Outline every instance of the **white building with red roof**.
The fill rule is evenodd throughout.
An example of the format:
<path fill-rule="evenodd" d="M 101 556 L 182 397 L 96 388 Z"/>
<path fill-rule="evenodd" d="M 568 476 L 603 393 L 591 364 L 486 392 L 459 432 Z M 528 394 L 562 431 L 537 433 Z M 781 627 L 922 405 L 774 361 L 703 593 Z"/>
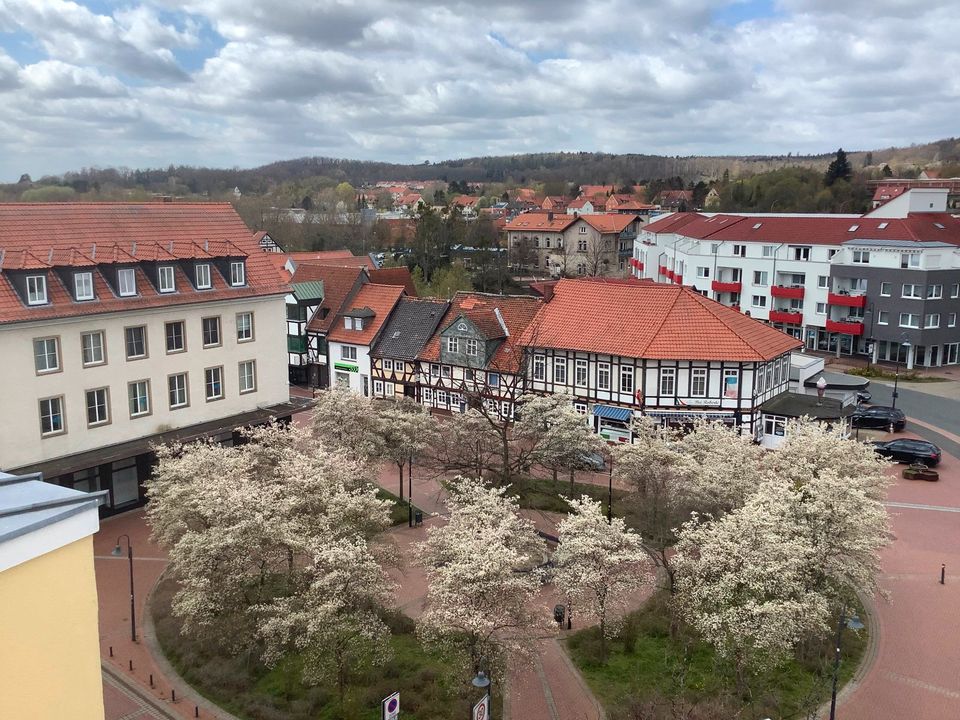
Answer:
<path fill-rule="evenodd" d="M 47 480 L 71 487 L 110 490 L 104 513 L 116 512 L 142 502 L 142 484 L 150 470 L 153 443 L 208 437 L 230 442 L 235 427 L 290 415 L 284 332 L 284 283 L 278 270 L 229 203 L 88 203 L 0 204 L 0 351 L 5 361 L 4 410 L 9 420 L 0 439 L 0 469 L 22 473 L 41 471 Z"/>
<path fill-rule="evenodd" d="M 910 367 L 960 363 L 960 334 L 956 318 L 960 312 L 960 218 L 945 212 L 948 188 L 909 188 L 865 215 L 676 213 L 659 218 L 640 230 L 630 264 L 636 277 L 689 286 L 704 295 L 767 322 L 803 341 L 807 348 L 841 354 L 870 354 L 874 360 L 902 360 Z"/>

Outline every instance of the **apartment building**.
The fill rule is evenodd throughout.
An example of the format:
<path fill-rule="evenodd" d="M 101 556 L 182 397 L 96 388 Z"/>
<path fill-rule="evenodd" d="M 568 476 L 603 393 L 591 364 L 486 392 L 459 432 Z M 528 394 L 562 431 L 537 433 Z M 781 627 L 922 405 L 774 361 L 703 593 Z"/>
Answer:
<path fill-rule="evenodd" d="M 444 300 L 405 297 L 401 298 L 387 322 L 379 338 L 371 349 L 370 358 L 374 397 L 410 397 L 420 402 L 418 357 L 447 313 L 449 302 Z"/>
<path fill-rule="evenodd" d="M 110 491 L 101 512 L 108 515 L 144 501 L 142 487 L 153 462 L 152 443 L 208 437 L 231 443 L 235 427 L 290 415 L 285 344 L 284 286 L 278 273 L 230 204 L 224 203 L 155 203 L 0 204 L 0 354 L 5 358 L 4 412 L 20 421 L 8 424 L 0 440 L 0 468 L 21 473 L 42 472 L 47 480 L 75 489 Z"/>
<path fill-rule="evenodd" d="M 690 287 L 623 280 L 565 279 L 548 289 L 542 309 L 518 341 L 526 350 L 526 390 L 537 393 L 568 393 L 576 409 L 587 417 L 595 431 L 610 441 L 631 442 L 631 420 L 642 414 L 669 425 L 684 426 L 698 419 L 721 421 L 755 437 L 761 433 L 761 405 L 788 390 L 790 353 L 802 344 L 794 338 L 702 296 Z"/>
<path fill-rule="evenodd" d="M 951 297 L 960 278 L 960 220 L 945 211 L 947 190 L 912 188 L 865 215 L 768 214 L 764 215 L 677 213 L 661 218 L 640 230 L 630 262 L 633 276 L 693 287 L 697 292 L 766 322 L 803 341 L 808 349 L 848 354 L 866 354 L 877 360 L 902 360 L 909 367 L 958 363 L 957 297 Z"/>

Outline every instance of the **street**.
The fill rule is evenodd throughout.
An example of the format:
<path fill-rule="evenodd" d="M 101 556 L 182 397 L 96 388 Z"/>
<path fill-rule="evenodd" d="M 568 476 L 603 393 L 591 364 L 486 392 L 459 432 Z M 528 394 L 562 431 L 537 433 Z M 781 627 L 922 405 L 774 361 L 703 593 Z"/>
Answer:
<path fill-rule="evenodd" d="M 913 388 L 905 388 L 903 383 L 898 388 L 897 407 L 903 410 L 908 417 L 907 429 L 915 434 L 936 444 L 943 450 L 960 458 L 960 443 L 944 434 L 910 421 L 914 419 L 960 437 L 960 400 L 956 399 L 960 386 L 958 382 L 952 381 L 942 383 L 913 384 Z M 873 380 L 870 385 L 873 405 L 892 405 L 892 383 Z M 921 386 L 923 390 L 914 389 Z"/>

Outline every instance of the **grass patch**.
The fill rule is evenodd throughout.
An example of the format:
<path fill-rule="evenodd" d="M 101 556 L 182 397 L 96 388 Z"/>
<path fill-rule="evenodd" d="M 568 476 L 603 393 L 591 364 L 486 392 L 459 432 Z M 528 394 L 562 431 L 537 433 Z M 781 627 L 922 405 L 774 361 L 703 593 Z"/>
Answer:
<path fill-rule="evenodd" d="M 948 382 L 949 378 L 934 376 L 921 375 L 915 371 L 906 371 L 900 372 L 898 376 L 894 372 L 890 372 L 872 365 L 870 368 L 854 368 L 846 370 L 846 374 L 849 374 L 866 378 L 892 380 L 899 377 L 900 382 L 932 383 L 943 382 Z"/>
<path fill-rule="evenodd" d="M 568 479 L 560 479 L 555 482 L 550 478 L 543 478 L 526 476 L 513 479 L 508 494 L 517 497 L 520 507 L 567 514 L 570 509 L 560 496 L 572 498 L 585 494 L 595 500 L 599 500 L 606 506 L 608 498 L 608 486 L 585 483 L 570 483 Z M 622 501 L 626 494 L 623 490 L 613 489 L 614 514 L 622 514 Z"/>
<path fill-rule="evenodd" d="M 397 496 L 382 488 L 378 488 L 377 497 L 383 500 L 387 500 L 391 502 L 390 512 L 391 522 L 393 526 L 409 524 L 409 512 L 407 500 L 402 500 Z M 413 511 L 417 510 L 416 504 Z"/>
<path fill-rule="evenodd" d="M 334 686 L 305 686 L 301 680 L 302 660 L 299 655 L 289 655 L 275 667 L 267 668 L 254 657 L 227 655 L 194 635 L 181 636 L 179 620 L 171 615 L 171 601 L 177 590 L 177 582 L 167 576 L 157 586 L 151 598 L 151 607 L 159 643 L 168 660 L 192 687 L 209 699 L 244 720 L 381 720 L 381 700 L 398 689 L 401 693 L 402 717 L 406 720 L 441 720 L 470 716 L 470 708 L 481 694 L 470 686 L 469 679 L 457 676 L 447 662 L 425 650 L 415 635 L 413 621 L 397 612 L 384 612 L 384 619 L 392 631 L 391 646 L 393 657 L 385 664 L 352 678 L 341 710 Z M 498 693 L 495 702 L 503 702 Z"/>
<path fill-rule="evenodd" d="M 670 635 L 668 597 L 663 593 L 655 596 L 642 608 L 629 616 L 619 637 L 608 643 L 607 663 L 599 661 L 599 629 L 591 628 L 573 634 L 567 641 L 568 651 L 612 720 L 674 718 L 680 707 L 686 712 L 682 716 L 708 719 L 736 717 L 805 718 L 810 709 L 818 707 L 830 697 L 834 637 L 828 637 L 778 669 L 754 678 L 751 683 L 752 697 L 746 700 L 737 696 L 732 668 L 717 657 L 711 646 L 701 640 L 688 628 L 681 628 L 673 639 Z M 841 685 L 851 678 L 859 665 L 867 643 L 866 631 L 845 630 L 842 642 L 843 653 L 839 676 Z"/>

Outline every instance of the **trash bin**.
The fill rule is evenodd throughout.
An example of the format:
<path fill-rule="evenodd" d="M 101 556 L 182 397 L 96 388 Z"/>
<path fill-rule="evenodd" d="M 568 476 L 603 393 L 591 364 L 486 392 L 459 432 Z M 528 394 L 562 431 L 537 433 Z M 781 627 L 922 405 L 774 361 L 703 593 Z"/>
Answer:
<path fill-rule="evenodd" d="M 565 617 L 565 607 L 563 604 L 555 605 L 553 613 L 554 619 L 559 625 L 562 625 Z"/>
<path fill-rule="evenodd" d="M 423 521 L 423 513 L 421 509 L 416 509 L 414 513 L 414 520 L 415 526 L 421 525 Z"/>

